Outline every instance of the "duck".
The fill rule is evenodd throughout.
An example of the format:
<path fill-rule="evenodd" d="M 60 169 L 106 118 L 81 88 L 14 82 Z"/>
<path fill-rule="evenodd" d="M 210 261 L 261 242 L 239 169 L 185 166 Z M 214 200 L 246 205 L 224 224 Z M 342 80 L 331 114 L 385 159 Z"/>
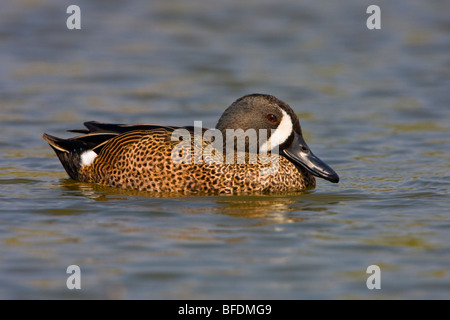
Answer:
<path fill-rule="evenodd" d="M 332 168 L 313 154 L 303 137 L 299 120 L 296 114 L 288 104 L 272 95 L 256 93 L 246 95 L 236 100 L 223 112 L 215 128 L 209 129 L 194 125 L 182 127 L 150 124 L 115 124 L 92 121 L 83 123 L 86 129 L 66 130 L 79 135 L 66 139 L 60 138 L 44 133 L 43 138 L 55 152 L 69 177 L 80 182 L 100 184 L 104 186 L 153 192 L 189 194 L 246 194 L 296 192 L 316 188 L 316 177 L 335 183 L 339 183 L 339 176 Z"/>

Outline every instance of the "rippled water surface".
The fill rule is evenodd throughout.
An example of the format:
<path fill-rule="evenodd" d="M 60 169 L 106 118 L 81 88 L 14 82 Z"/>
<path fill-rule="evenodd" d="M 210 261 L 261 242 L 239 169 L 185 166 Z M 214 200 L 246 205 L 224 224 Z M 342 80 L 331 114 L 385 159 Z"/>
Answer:
<path fill-rule="evenodd" d="M 119 4 L 106 1 L 80 1 L 82 30 L 67 30 L 66 25 L 68 1 L 20 1 L 1 1 L 0 12 L 0 299 L 87 298 L 165 299 L 186 298 L 246 299 L 449 298 L 450 286 L 449 152 L 450 148 L 450 38 L 449 1 L 400 1 L 381 3 L 382 30 L 367 30 L 366 25 L 368 1 L 127 1 Z M 78 183 L 69 179 L 51 149 L 40 136 L 44 132 L 69 138 L 66 129 L 80 128 L 83 121 L 94 120 L 118 123 L 155 123 L 192 126 L 194 120 L 202 120 L 205 127 L 213 127 L 223 110 L 238 97 L 253 92 L 270 93 L 288 102 L 299 115 L 306 139 L 314 152 L 338 172 L 342 181 L 336 185 L 320 179 L 315 190 L 297 194 L 256 196 L 231 196 L 163 197 Z M 67 290 L 66 267 L 78 264 L 82 273 L 82 290 Z M 381 270 L 381 290 L 369 290 L 366 285 L 368 265 L 378 265 Z"/>

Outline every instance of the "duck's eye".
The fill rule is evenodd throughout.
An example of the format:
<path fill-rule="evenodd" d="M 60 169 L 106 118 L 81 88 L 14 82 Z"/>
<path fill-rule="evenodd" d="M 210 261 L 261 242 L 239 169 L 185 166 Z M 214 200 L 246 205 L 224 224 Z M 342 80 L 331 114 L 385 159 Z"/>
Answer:
<path fill-rule="evenodd" d="M 277 122 L 277 118 L 276 116 L 272 114 L 268 114 L 266 117 L 269 122 L 273 122 L 273 123 Z"/>

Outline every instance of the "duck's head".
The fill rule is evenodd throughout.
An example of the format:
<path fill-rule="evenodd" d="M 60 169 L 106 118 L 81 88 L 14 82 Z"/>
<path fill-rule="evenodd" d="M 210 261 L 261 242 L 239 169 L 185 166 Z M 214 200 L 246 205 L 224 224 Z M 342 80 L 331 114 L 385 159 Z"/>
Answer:
<path fill-rule="evenodd" d="M 215 128 L 225 133 L 227 129 L 241 129 L 246 132 L 249 129 L 254 129 L 257 133 L 261 129 L 266 129 L 267 133 L 267 140 L 260 143 L 258 134 L 258 152 L 266 152 L 278 147 L 279 153 L 285 157 L 295 165 L 303 168 L 315 176 L 322 178 L 334 183 L 339 182 L 339 177 L 334 170 L 313 154 L 303 138 L 299 120 L 294 112 L 289 105 L 273 96 L 264 94 L 252 94 L 241 97 L 225 110 L 218 122 Z"/>

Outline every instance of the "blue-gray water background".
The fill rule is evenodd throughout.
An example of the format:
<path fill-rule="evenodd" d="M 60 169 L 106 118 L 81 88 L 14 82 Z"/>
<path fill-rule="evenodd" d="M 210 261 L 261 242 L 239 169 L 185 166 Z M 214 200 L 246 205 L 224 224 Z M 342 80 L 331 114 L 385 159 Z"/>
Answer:
<path fill-rule="evenodd" d="M 0 5 L 0 299 L 91 298 L 169 299 L 178 298 L 254 299 L 421 298 L 450 298 L 449 152 L 450 148 L 450 1 L 274 1 L 208 0 L 140 1 L 76 1 L 81 9 L 81 30 L 66 29 L 66 9 L 73 1 L 1 1 Z M 155 123 L 192 126 L 194 120 L 202 120 L 205 127 L 213 127 L 223 110 L 239 96 L 255 92 L 270 93 L 289 103 L 299 115 L 306 139 L 313 151 L 339 173 L 342 181 L 337 185 L 318 179 L 317 189 L 303 194 L 233 197 L 187 197 L 163 198 L 77 183 L 69 179 L 51 149 L 41 138 L 42 131 L 69 138 L 66 129 L 82 128 L 82 121 L 94 120 L 118 123 Z M 73 264 L 81 266 L 83 289 L 71 291 L 66 288 L 66 268 Z M 366 9 L 371 3 L 381 6 L 381 30 L 366 29 Z M 368 290 L 366 267 L 375 264 L 381 268 L 381 290 Z"/>

